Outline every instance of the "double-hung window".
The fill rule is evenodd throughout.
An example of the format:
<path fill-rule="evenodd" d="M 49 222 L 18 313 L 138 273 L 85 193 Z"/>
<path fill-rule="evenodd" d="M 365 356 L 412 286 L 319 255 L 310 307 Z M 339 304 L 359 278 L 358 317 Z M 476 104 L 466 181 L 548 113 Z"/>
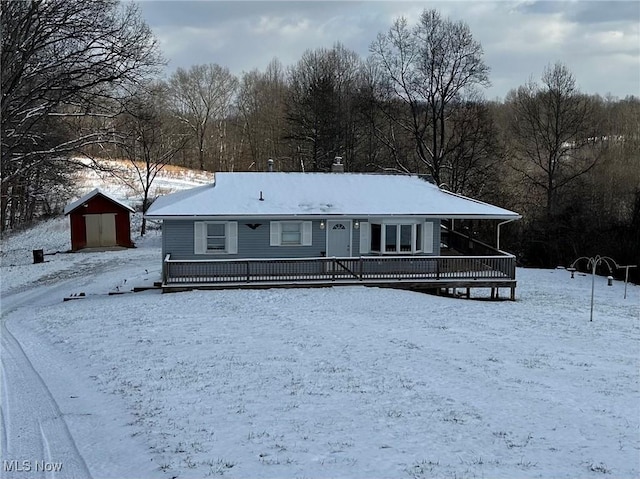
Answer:
<path fill-rule="evenodd" d="M 227 223 L 206 223 L 206 248 L 207 252 L 226 252 L 226 237 Z"/>
<path fill-rule="evenodd" d="M 292 245 L 297 246 L 302 245 L 302 222 L 281 222 L 281 240 L 280 244 L 284 246 L 288 245 Z"/>
<path fill-rule="evenodd" d="M 312 243 L 312 221 L 272 221 L 270 224 L 270 246 L 310 246 Z"/>
<path fill-rule="evenodd" d="M 237 254 L 237 222 L 198 221 L 194 223 L 194 254 Z"/>

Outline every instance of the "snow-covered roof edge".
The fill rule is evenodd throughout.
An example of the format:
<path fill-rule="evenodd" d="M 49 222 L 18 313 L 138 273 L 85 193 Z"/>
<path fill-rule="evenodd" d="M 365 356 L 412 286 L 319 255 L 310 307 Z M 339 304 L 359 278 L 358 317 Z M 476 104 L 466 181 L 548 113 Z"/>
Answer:
<path fill-rule="evenodd" d="M 439 188 L 441 192 L 472 202 L 490 207 L 498 208 L 509 212 L 513 213 L 512 218 L 514 220 L 520 219 L 523 217 L 520 214 L 499 206 L 494 205 L 474 198 L 468 197 L 458 193 L 453 192 Z M 495 218 L 486 218 L 489 219 L 504 219 L 501 217 L 496 216 Z"/>
<path fill-rule="evenodd" d="M 75 201 L 67 205 L 64 210 L 64 214 L 66 215 L 94 197 L 100 195 L 104 197 L 114 203 L 125 208 L 131 212 L 136 212 L 133 208 L 103 191 L 97 188 Z"/>
<path fill-rule="evenodd" d="M 240 217 L 249 218 L 263 218 L 368 217 L 424 216 L 434 218 L 487 219 L 513 220 L 521 218 L 520 214 L 485 202 L 446 191 L 414 175 L 409 176 L 381 175 L 362 173 L 329 174 L 323 173 L 247 173 L 216 173 L 215 183 L 162 196 L 153 203 L 144 216 L 150 219 L 212 219 Z M 258 201 L 258 197 L 265 191 L 265 201 Z M 354 195 L 354 190 L 367 193 Z M 421 205 L 416 202 L 416 198 L 422 198 Z"/>
<path fill-rule="evenodd" d="M 155 199 L 144 216 L 153 219 L 153 211 L 182 200 L 188 199 L 204 191 L 207 191 L 215 187 L 215 181 L 211 183 L 187 189 L 177 191 L 160 196 Z"/>

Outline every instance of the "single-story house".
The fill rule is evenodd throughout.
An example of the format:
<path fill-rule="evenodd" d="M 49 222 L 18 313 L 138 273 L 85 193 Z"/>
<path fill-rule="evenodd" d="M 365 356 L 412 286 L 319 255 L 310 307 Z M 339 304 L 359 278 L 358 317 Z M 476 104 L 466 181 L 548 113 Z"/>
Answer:
<path fill-rule="evenodd" d="M 496 280 L 499 286 L 515 288 L 515 257 L 478 242 L 472 256 L 466 251 L 451 252 L 453 243 L 474 247 L 474 238 L 464 238 L 451 227 L 457 219 L 498 220 L 501 224 L 520 218 L 517 213 L 446 191 L 417 176 L 343 173 L 265 173 L 215 173 L 215 183 L 159 197 L 146 212 L 146 219 L 162 221 L 163 283 L 164 287 L 203 287 L 253 285 L 384 283 L 388 282 L 433 283 L 448 278 L 443 284 L 454 287 L 455 280 L 479 279 Z"/>
<path fill-rule="evenodd" d="M 130 213 L 135 212 L 132 208 L 99 189 L 95 189 L 65 207 L 64 214 L 70 216 L 70 226 L 72 251 L 77 251 L 86 248 L 134 247 L 130 233 Z"/>

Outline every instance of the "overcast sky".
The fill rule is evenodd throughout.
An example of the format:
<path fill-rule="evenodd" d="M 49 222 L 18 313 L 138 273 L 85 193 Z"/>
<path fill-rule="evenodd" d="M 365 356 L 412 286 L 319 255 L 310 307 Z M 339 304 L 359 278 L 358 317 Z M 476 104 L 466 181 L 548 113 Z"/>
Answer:
<path fill-rule="evenodd" d="M 169 60 L 168 73 L 179 67 L 186 68 L 196 64 L 215 63 L 227 67 L 236 75 L 255 69 L 263 70 L 274 56 L 286 66 L 293 65 L 307 49 L 330 48 L 337 42 L 365 57 L 369 55 L 369 46 L 378 33 L 387 31 L 395 18 L 403 16 L 413 24 L 425 8 L 434 8 L 455 21 L 462 20 L 468 24 L 474 37 L 483 46 L 492 84 L 484 93 L 488 99 L 503 98 L 508 91 L 533 78 L 538 81 L 546 65 L 559 61 L 567 65 L 574 75 L 581 90 L 588 93 L 610 94 L 622 98 L 628 95 L 640 96 L 640 1 L 491 1 L 406 2 L 400 1 L 290 1 L 148 0 L 139 2 L 141 13 L 159 40 L 164 56 Z"/>

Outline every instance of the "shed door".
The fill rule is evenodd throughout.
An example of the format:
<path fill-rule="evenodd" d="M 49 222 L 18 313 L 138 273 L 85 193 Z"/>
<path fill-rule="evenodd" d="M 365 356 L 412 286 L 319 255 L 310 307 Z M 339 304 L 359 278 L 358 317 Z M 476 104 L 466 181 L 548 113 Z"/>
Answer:
<path fill-rule="evenodd" d="M 116 235 L 116 229 L 115 214 L 101 214 L 101 246 L 117 246 Z"/>
<path fill-rule="evenodd" d="M 97 214 L 85 215 L 87 247 L 117 246 L 116 237 L 115 214 L 111 213 L 106 214 Z"/>
<path fill-rule="evenodd" d="M 351 221 L 341 221 L 329 220 L 327 223 L 327 256 L 343 257 L 347 257 L 351 256 Z"/>

